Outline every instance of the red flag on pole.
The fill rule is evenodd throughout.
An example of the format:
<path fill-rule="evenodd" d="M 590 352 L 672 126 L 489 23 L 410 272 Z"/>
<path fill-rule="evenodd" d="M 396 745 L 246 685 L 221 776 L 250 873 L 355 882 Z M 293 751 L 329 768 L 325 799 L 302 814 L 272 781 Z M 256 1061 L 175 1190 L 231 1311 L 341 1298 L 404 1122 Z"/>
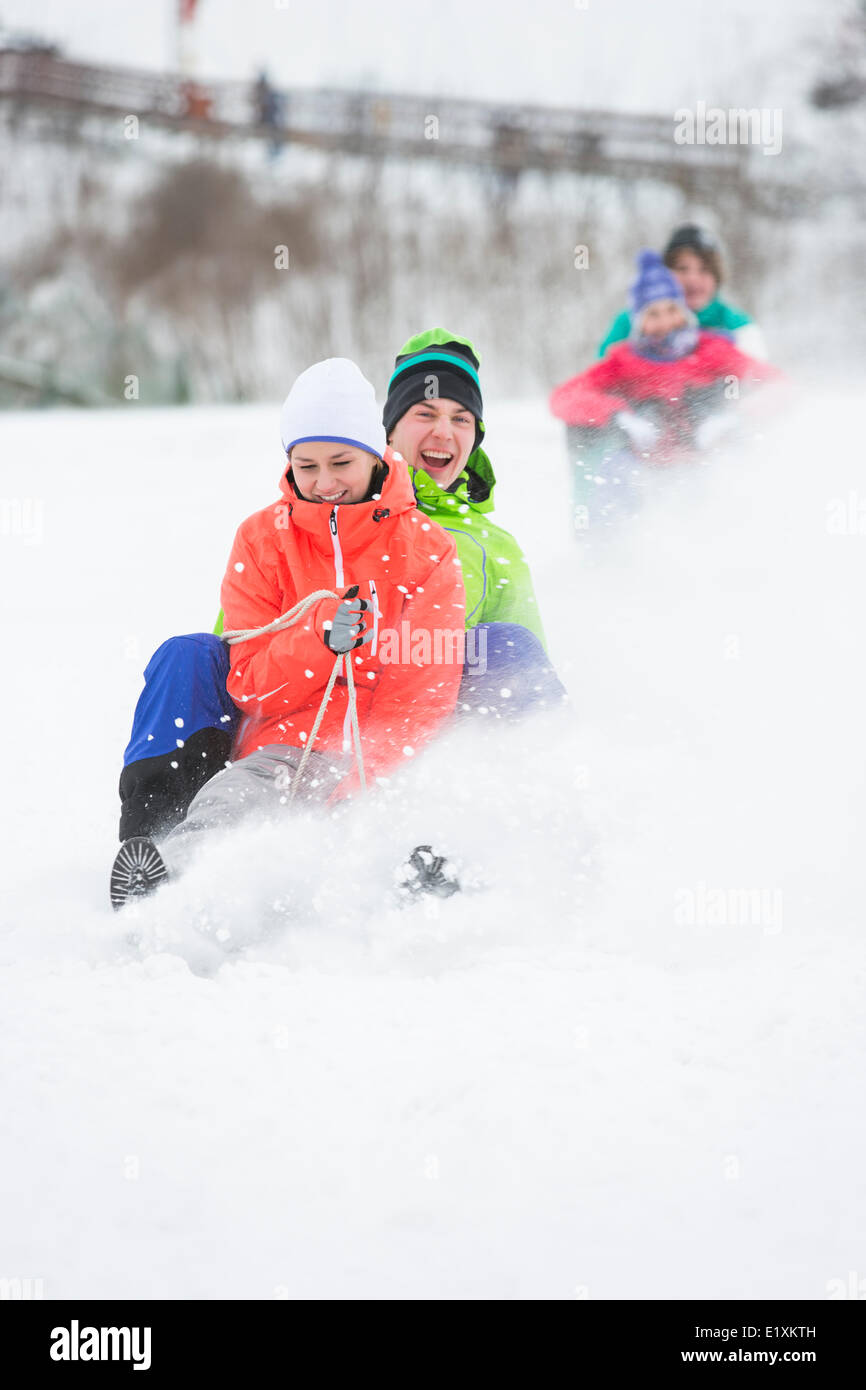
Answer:
<path fill-rule="evenodd" d="M 197 0 L 178 0 L 178 5 L 179 19 L 180 23 L 191 23 L 194 18 Z"/>

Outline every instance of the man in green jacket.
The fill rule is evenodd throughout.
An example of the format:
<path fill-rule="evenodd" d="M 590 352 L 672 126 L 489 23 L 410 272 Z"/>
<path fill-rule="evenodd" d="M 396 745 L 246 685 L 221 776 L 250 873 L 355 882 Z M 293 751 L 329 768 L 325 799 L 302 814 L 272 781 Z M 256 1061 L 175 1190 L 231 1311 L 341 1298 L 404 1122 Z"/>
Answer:
<path fill-rule="evenodd" d="M 481 447 L 484 429 L 478 368 L 481 360 L 471 341 L 438 327 L 411 338 L 399 352 L 390 382 L 383 417 L 389 444 L 405 458 L 412 473 L 418 507 L 455 536 L 466 590 L 466 628 L 493 623 L 516 624 L 528 630 L 544 645 L 545 639 L 529 567 L 514 537 L 491 521 L 496 480 L 490 460 Z"/>
<path fill-rule="evenodd" d="M 529 568 L 515 538 L 491 521 L 495 475 L 481 444 L 485 433 L 477 354 L 469 341 L 440 328 L 411 338 L 398 355 L 389 385 L 383 418 L 389 443 L 410 467 L 419 509 L 455 536 L 466 593 L 466 651 L 456 713 L 509 718 L 560 704 L 566 694 L 549 662 Z M 182 820 L 195 793 L 228 760 L 239 713 L 224 688 L 228 669 L 227 649 L 220 640 L 224 618 L 220 612 L 214 634 L 198 633 L 169 639 L 156 651 L 145 671 L 145 687 L 139 699 L 120 781 L 121 811 L 120 840 L 164 834 Z"/>

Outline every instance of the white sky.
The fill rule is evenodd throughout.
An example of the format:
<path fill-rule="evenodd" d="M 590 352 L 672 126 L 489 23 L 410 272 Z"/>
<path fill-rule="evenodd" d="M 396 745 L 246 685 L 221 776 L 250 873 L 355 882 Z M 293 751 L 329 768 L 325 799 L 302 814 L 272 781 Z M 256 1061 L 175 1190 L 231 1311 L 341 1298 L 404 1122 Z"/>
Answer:
<path fill-rule="evenodd" d="M 248 78 L 262 64 L 279 85 L 357 85 L 444 95 L 473 95 L 490 99 L 665 112 L 703 100 L 709 104 L 777 106 L 795 99 L 820 43 L 847 0 L 684 0 L 436 0 L 420 6 L 416 0 L 200 0 L 194 36 L 199 70 L 203 76 Z M 70 57 L 155 68 L 173 67 L 175 0 L 0 0 L 0 18 L 6 27 L 49 36 L 63 44 Z"/>

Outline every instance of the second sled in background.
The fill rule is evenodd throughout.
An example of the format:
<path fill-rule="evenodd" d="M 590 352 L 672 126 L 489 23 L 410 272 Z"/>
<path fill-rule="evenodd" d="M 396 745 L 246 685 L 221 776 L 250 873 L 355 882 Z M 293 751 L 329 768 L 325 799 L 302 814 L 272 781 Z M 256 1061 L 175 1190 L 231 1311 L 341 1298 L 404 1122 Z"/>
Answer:
<path fill-rule="evenodd" d="M 627 340 L 612 347 L 605 358 L 556 387 L 549 400 L 552 413 L 566 424 L 576 531 L 585 531 L 638 511 L 654 470 L 704 457 L 723 441 L 731 442 L 742 419 L 742 402 L 758 385 L 782 379 L 778 370 L 741 352 L 726 336 L 701 329 L 686 303 L 681 284 L 654 251 L 644 250 L 638 257 L 638 274 L 630 290 L 631 331 Z"/>

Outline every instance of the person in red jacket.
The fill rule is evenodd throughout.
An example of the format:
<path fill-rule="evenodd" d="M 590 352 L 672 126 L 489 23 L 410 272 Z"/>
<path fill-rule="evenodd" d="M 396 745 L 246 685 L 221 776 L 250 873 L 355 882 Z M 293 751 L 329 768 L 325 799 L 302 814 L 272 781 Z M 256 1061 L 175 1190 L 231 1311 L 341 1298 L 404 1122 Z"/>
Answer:
<path fill-rule="evenodd" d="M 556 387 L 550 397 L 551 412 L 569 427 L 569 452 L 575 469 L 576 501 L 583 507 L 594 497 L 602 517 L 633 506 L 646 465 L 665 465 L 691 458 L 714 447 L 737 422 L 736 401 L 762 383 L 781 378 L 781 374 L 764 362 L 746 356 L 725 336 L 701 329 L 685 302 L 682 286 L 656 252 L 645 250 L 638 256 L 638 274 L 630 293 L 631 331 L 628 340 L 614 345 L 600 362 Z"/>
<path fill-rule="evenodd" d="M 208 781 L 193 799 L 185 820 L 157 847 L 149 837 L 128 838 L 118 853 L 112 876 L 112 901 L 117 908 L 182 869 L 203 830 L 231 825 L 254 811 L 268 812 L 291 800 L 333 802 L 358 790 L 364 779 L 382 779 L 404 765 L 432 739 L 454 710 L 464 666 L 465 591 L 453 537 L 418 510 L 406 463 L 387 446 L 373 390 L 354 363 L 338 358 L 315 364 L 297 379 L 283 407 L 280 424 L 287 462 L 280 481 L 282 499 L 247 518 L 235 537 L 221 592 L 232 662 L 226 689 L 243 716 L 234 743 L 232 764 Z M 278 621 L 301 604 L 294 622 Z"/>

